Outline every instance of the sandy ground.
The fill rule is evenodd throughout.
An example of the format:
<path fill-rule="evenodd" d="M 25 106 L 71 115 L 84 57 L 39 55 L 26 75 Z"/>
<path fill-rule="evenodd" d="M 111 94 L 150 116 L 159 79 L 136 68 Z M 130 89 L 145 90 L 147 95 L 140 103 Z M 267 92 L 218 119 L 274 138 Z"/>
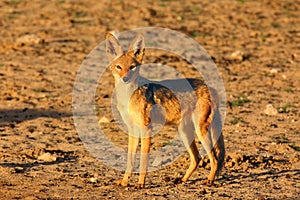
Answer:
<path fill-rule="evenodd" d="M 298 199 L 300 195 L 300 98 L 299 94 L 300 90 L 300 0 L 275 1 L 269 0 L 258 1 L 239 0 L 217 1 L 213 0 L 193 1 L 170 0 L 158 1 L 90 1 L 56 0 L 45 1 L 39 0 L 2 0 L 0 4 L 0 133 L 0 199 L 245 199 Z M 209 166 L 205 158 L 187 183 L 175 185 L 171 181 L 184 172 L 189 164 L 187 152 L 170 165 L 149 174 L 145 189 L 137 190 L 132 187 L 138 176 L 133 177 L 130 187 L 120 188 L 113 183 L 122 177 L 122 172 L 114 170 L 95 159 L 87 150 L 80 139 L 73 122 L 72 105 L 73 84 L 78 70 L 86 55 L 103 40 L 107 31 L 116 30 L 122 31 L 145 26 L 166 27 L 188 35 L 200 43 L 214 59 L 223 79 L 227 96 L 227 115 L 224 128 L 224 133 L 227 155 L 223 172 L 212 188 L 201 185 L 209 172 Z M 113 87 L 113 77 L 107 73 L 103 89 L 99 89 L 97 95 L 98 115 L 112 121 L 110 112 L 101 112 L 108 105 Z M 126 148 L 126 135 L 113 123 L 106 123 L 107 134 L 111 140 Z M 159 59 L 150 56 L 145 60 L 163 62 L 180 70 L 180 59 L 172 59 L 167 55 Z M 193 71 L 181 69 L 188 76 L 193 75 Z M 168 130 L 161 134 L 170 134 Z M 153 141 L 153 145 L 160 146 Z"/>

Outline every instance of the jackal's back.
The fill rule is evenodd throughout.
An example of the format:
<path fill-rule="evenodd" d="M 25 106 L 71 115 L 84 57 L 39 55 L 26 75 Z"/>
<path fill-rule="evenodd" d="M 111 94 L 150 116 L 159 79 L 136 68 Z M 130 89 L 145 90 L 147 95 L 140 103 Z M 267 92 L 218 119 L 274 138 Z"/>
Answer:
<path fill-rule="evenodd" d="M 186 114 L 192 115 L 190 114 L 195 111 L 197 107 L 204 105 L 209 107 L 211 103 L 210 93 L 208 88 L 202 80 L 198 79 L 178 79 L 176 80 L 166 80 L 159 82 L 152 82 L 141 86 L 134 91 L 130 99 L 129 108 L 129 112 L 132 120 L 136 124 L 142 126 L 147 126 L 155 120 L 163 120 L 167 123 L 179 124 L 182 117 Z M 161 109 L 152 109 L 153 105 L 159 106 Z"/>

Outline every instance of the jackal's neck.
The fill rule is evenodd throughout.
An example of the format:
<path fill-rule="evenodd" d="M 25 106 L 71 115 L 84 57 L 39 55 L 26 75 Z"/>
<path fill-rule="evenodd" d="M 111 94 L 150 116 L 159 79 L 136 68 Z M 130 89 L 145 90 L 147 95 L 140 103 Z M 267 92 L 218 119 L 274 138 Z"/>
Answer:
<path fill-rule="evenodd" d="M 127 103 L 129 100 L 132 94 L 138 87 L 138 79 L 140 78 L 136 78 L 136 80 L 133 80 L 127 83 L 124 82 L 120 79 L 116 79 L 115 82 L 115 86 L 117 99 L 118 103 Z"/>
<path fill-rule="evenodd" d="M 137 89 L 138 87 L 138 83 L 137 81 L 133 81 L 128 83 L 125 83 L 121 80 L 120 80 L 115 83 L 116 89 L 118 93 L 131 93 Z"/>
<path fill-rule="evenodd" d="M 115 79 L 115 85 L 116 93 L 118 101 L 122 101 L 125 102 L 129 100 L 134 91 L 138 89 L 141 85 L 145 85 L 145 84 L 149 83 L 149 80 L 141 76 L 139 76 L 134 80 L 133 80 L 128 83 L 123 82 L 121 79 Z"/>

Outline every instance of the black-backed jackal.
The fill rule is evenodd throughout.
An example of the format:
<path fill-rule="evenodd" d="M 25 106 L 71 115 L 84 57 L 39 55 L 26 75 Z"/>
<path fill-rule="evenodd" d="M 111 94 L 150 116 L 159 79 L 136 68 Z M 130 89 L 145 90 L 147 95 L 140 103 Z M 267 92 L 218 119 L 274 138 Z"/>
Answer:
<path fill-rule="evenodd" d="M 170 89 L 164 85 L 175 85 L 180 87 L 182 79 L 157 82 L 150 81 L 140 76 L 139 72 L 142 62 L 145 50 L 144 38 L 142 34 L 138 34 L 132 42 L 128 51 L 124 53 L 122 48 L 117 38 L 112 33 L 107 33 L 106 47 L 107 55 L 110 61 L 110 69 L 114 77 L 117 102 L 117 106 L 123 121 L 127 125 L 129 135 L 127 165 L 126 171 L 122 180 L 118 180 L 117 184 L 123 186 L 127 186 L 134 166 L 134 161 L 139 142 L 141 139 L 141 146 L 140 169 L 139 180 L 136 187 L 143 188 L 145 184 L 145 179 L 147 172 L 148 155 L 150 150 L 151 130 L 151 109 L 153 105 L 161 106 L 165 112 L 161 112 L 166 123 L 173 123 L 177 125 L 179 133 L 185 145 L 190 156 L 190 165 L 183 177 L 177 180 L 177 182 L 186 182 L 191 175 L 196 169 L 201 157 L 195 143 L 194 136 L 195 132 L 208 155 L 211 165 L 211 170 L 205 184 L 212 185 L 215 178 L 221 170 L 224 162 L 225 152 L 220 115 L 217 103 L 217 97 L 216 93 L 213 89 L 209 89 L 202 80 L 194 79 L 185 79 L 191 86 L 191 91 L 184 91 L 194 93 L 196 97 L 196 101 L 187 103 L 183 108 L 174 92 L 176 92 L 176 87 Z M 146 84 L 140 85 L 142 79 Z"/>

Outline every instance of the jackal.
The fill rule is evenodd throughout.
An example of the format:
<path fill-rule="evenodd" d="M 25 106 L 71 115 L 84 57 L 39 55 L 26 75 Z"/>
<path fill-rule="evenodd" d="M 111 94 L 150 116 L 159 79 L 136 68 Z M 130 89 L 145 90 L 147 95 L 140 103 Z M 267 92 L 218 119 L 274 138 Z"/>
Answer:
<path fill-rule="evenodd" d="M 211 165 L 210 174 L 204 184 L 212 185 L 215 178 L 220 172 L 224 162 L 225 152 L 221 119 L 217 103 L 218 101 L 216 91 L 208 87 L 201 79 L 177 79 L 158 81 L 151 81 L 144 78 L 139 74 L 140 69 L 145 52 L 145 46 L 143 34 L 137 34 L 131 43 L 128 51 L 124 52 L 117 38 L 112 33 L 108 33 L 106 37 L 106 52 L 110 62 L 109 67 L 115 79 L 115 87 L 117 102 L 117 108 L 122 118 L 128 129 L 128 153 L 126 170 L 123 179 L 116 181 L 117 185 L 127 186 L 133 169 L 135 156 L 140 141 L 141 139 L 141 146 L 140 169 L 139 180 L 136 187 L 142 189 L 145 185 L 145 180 L 147 172 L 148 156 L 150 150 L 151 132 L 151 125 L 154 117 L 151 113 L 152 106 L 159 106 L 162 108 L 158 115 L 162 115 L 166 123 L 172 123 L 178 126 L 178 132 L 185 145 L 190 156 L 190 165 L 185 174 L 182 178 L 176 180 L 176 182 L 186 182 L 191 175 L 195 170 L 201 158 L 195 142 L 194 132 L 197 136 L 208 155 Z M 176 95 L 176 92 L 193 93 L 196 97 L 194 101 L 188 102 L 183 107 Z M 190 88 L 180 87 L 184 81 L 189 83 Z"/>

